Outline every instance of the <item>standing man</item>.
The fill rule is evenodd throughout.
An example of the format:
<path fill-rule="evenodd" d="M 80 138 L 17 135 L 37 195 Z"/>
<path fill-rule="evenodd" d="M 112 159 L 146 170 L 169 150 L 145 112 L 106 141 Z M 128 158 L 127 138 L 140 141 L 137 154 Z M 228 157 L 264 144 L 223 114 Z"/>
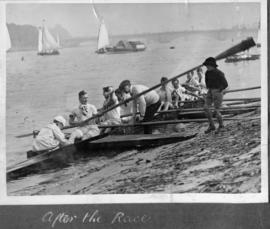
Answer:
<path fill-rule="evenodd" d="M 78 108 L 74 109 L 70 115 L 69 117 L 70 117 L 69 121 L 70 125 L 79 125 L 79 124 L 87 119 L 92 117 L 97 114 L 97 110 L 95 106 L 91 104 L 88 103 L 88 95 L 86 91 L 82 90 L 83 91 L 80 91 L 78 95 L 79 97 L 79 104 Z M 75 138 L 80 138 L 85 139 L 96 136 L 100 134 L 100 131 L 94 120 L 90 120 L 85 126 L 79 127 L 73 132 L 72 133 L 69 139 L 69 143 L 74 143 Z"/>
<path fill-rule="evenodd" d="M 160 97 L 157 93 L 157 92 L 153 90 L 139 97 L 133 101 L 133 121 L 135 122 L 136 118 L 137 108 L 138 108 L 140 114 L 140 118 L 143 122 L 147 122 L 152 120 L 154 117 L 154 115 L 158 110 L 161 104 Z M 128 80 L 123 80 L 119 86 L 119 90 L 123 91 L 125 93 L 130 93 L 131 96 L 135 96 L 148 89 L 150 89 L 149 88 L 143 85 L 131 85 L 130 81 Z M 144 129 L 144 133 L 147 134 L 152 134 L 152 128 L 149 126 L 145 126 Z"/>
<path fill-rule="evenodd" d="M 209 108 L 210 108 L 213 103 L 214 105 L 215 112 L 218 120 L 219 126 L 217 130 L 218 133 L 222 128 L 224 128 L 222 116 L 220 112 L 220 108 L 222 104 L 223 98 L 223 92 L 228 86 L 228 85 L 227 81 L 223 72 L 218 69 L 217 70 L 217 66 L 215 58 L 211 57 L 209 57 L 204 61 L 203 65 L 206 66 L 207 70 L 205 74 L 205 83 L 208 90 L 205 101 L 205 105 L 204 107 L 205 113 L 209 121 L 209 128 L 204 132 L 207 133 L 211 133 L 209 132 L 216 130 L 215 125 L 212 117 L 212 113 Z"/>

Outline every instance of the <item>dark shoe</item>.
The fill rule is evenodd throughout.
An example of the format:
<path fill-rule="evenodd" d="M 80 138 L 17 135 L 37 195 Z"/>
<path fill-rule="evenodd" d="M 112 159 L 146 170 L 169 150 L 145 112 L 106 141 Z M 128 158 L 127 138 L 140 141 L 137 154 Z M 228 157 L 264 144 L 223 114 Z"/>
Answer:
<path fill-rule="evenodd" d="M 215 127 L 210 127 L 203 133 L 207 134 L 213 131 L 215 131 Z"/>

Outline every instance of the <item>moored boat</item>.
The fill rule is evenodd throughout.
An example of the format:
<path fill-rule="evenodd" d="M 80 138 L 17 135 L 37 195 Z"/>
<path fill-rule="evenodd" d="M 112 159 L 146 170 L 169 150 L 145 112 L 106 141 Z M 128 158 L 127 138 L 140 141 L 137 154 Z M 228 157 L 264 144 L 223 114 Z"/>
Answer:
<path fill-rule="evenodd" d="M 244 61 L 256 60 L 260 58 L 260 55 L 259 54 L 255 54 L 241 53 L 243 54 L 239 54 L 231 56 L 226 58 L 225 61 L 227 63 L 231 63 L 235 62 Z"/>

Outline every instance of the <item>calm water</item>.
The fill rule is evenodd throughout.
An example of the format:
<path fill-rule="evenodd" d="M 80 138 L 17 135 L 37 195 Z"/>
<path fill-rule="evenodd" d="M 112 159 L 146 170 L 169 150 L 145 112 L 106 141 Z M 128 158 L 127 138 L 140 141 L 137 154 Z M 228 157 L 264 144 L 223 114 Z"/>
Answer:
<path fill-rule="evenodd" d="M 214 56 L 233 45 L 231 38 L 236 36 L 233 32 L 206 32 L 202 33 L 178 33 L 141 36 L 137 38 L 146 43 L 147 49 L 143 52 L 125 54 L 99 55 L 94 53 L 96 46 L 94 42 L 85 43 L 79 47 L 62 49 L 60 56 L 37 56 L 36 51 L 11 53 L 7 53 L 7 166 L 26 159 L 26 151 L 31 148 L 32 137 L 17 139 L 16 135 L 32 132 L 33 129 L 39 129 L 48 123 L 56 115 L 61 114 L 66 115 L 78 104 L 77 93 L 83 89 L 89 92 L 89 102 L 100 108 L 103 101 L 102 90 L 103 86 L 111 85 L 117 87 L 122 80 L 129 79 L 134 83 L 144 84 L 150 86 L 157 84 L 162 76 L 173 76 L 199 64 L 208 56 Z M 218 62 L 219 68 L 225 72 L 231 89 L 260 85 L 260 60 L 246 62 L 240 62 L 236 64 L 228 64 L 223 61 Z M 240 96 L 247 97 L 259 96 L 259 91 L 250 91 L 245 93 L 229 95 L 233 97 Z M 256 37 L 256 31 L 242 33 L 240 40 L 250 36 Z M 251 52 L 258 52 L 255 47 Z M 169 46 L 175 46 L 175 49 L 170 49 Z M 23 55 L 25 60 L 21 61 Z"/>

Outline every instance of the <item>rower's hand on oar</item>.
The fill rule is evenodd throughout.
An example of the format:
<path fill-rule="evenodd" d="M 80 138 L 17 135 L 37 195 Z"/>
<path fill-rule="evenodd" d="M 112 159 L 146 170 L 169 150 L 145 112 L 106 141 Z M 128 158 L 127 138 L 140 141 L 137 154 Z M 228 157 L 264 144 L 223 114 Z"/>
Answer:
<path fill-rule="evenodd" d="M 136 116 L 135 120 L 137 124 L 138 123 L 139 123 L 143 121 L 144 117 L 142 116 Z"/>

